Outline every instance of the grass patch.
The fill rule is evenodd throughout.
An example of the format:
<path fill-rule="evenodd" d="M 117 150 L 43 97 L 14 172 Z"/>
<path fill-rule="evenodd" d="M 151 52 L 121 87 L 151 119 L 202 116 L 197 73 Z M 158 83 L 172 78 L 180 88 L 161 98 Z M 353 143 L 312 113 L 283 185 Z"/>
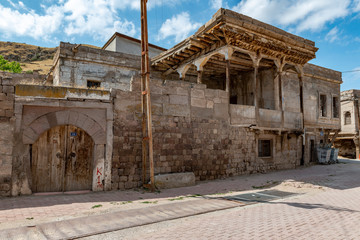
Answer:
<path fill-rule="evenodd" d="M 252 186 L 253 189 L 261 189 L 268 188 L 274 185 L 280 183 L 277 181 L 267 181 L 267 184 L 266 184 L 259 186 Z"/>
<path fill-rule="evenodd" d="M 92 206 L 92 209 L 99 208 L 103 206 L 104 205 L 99 204 L 97 205 Z"/>
<path fill-rule="evenodd" d="M 185 197 L 189 198 L 192 198 L 202 196 L 201 194 L 194 194 L 192 195 L 188 195 Z"/>
<path fill-rule="evenodd" d="M 145 201 L 140 203 L 149 204 L 155 204 L 159 202 L 157 201 Z"/>
<path fill-rule="evenodd" d="M 176 198 L 168 199 L 169 201 L 173 201 L 182 200 L 185 198 L 183 197 L 178 197 Z"/>
<path fill-rule="evenodd" d="M 122 205 L 130 203 L 132 203 L 132 201 L 124 201 L 120 202 L 110 202 L 110 204 L 115 205 Z"/>

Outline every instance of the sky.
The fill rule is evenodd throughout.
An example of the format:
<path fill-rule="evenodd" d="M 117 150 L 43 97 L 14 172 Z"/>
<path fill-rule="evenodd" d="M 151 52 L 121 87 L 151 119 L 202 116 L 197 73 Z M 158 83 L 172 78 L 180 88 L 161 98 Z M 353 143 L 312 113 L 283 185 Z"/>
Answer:
<path fill-rule="evenodd" d="M 360 0 L 148 0 L 148 12 L 149 42 L 165 48 L 170 48 L 192 34 L 201 26 L 211 19 L 212 15 L 221 7 L 229 9 L 244 14 L 315 42 L 319 49 L 316 55 L 316 59 L 309 61 L 314 64 L 339 71 L 343 73 L 343 83 L 340 90 L 360 89 Z M 25 43 L 45 47 L 53 47 L 58 46 L 60 41 L 80 44 L 89 44 L 102 47 L 106 42 L 116 31 L 140 39 L 140 0 L 0 0 L 0 41 L 7 41 Z"/>

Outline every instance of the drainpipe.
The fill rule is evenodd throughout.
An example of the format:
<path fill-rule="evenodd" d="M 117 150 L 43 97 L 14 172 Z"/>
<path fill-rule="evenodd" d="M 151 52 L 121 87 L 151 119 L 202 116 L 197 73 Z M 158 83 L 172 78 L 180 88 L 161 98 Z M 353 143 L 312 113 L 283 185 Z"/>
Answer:
<path fill-rule="evenodd" d="M 302 150 L 302 154 L 301 158 L 300 165 L 304 165 L 305 163 L 305 151 L 306 135 L 306 131 L 304 118 L 304 114 L 303 97 L 303 75 L 301 70 L 301 73 L 299 75 L 300 95 L 300 109 L 302 116 L 302 124 L 304 131 L 303 135 Z"/>
<path fill-rule="evenodd" d="M 359 138 L 360 140 L 359 125 L 360 116 L 359 109 L 359 102 L 358 98 L 354 98 L 355 112 L 355 117 L 354 115 L 355 121 L 354 120 L 355 125 L 355 129 L 356 133 L 357 133 L 355 138 L 354 141 L 356 149 L 356 159 L 360 159 Z"/>

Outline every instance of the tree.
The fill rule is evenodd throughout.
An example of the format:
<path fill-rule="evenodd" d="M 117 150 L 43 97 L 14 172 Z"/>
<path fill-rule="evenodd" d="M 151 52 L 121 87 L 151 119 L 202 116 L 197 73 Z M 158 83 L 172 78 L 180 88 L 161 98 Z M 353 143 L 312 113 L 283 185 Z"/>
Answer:
<path fill-rule="evenodd" d="M 6 71 L 16 73 L 21 73 L 22 71 L 22 67 L 21 69 L 20 63 L 16 62 L 17 61 L 10 62 L 4 59 L 2 55 L 0 55 L 0 70 L 2 71 Z"/>

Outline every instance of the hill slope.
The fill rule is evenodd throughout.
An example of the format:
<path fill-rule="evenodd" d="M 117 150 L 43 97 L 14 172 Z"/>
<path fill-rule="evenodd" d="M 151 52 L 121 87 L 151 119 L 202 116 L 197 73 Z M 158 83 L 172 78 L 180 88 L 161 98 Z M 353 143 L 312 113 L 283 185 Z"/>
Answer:
<path fill-rule="evenodd" d="M 53 58 L 57 49 L 58 48 L 47 48 L 23 43 L 7 42 L 0 41 L 0 53 L 6 60 L 11 61 L 15 61 L 19 62 L 21 66 L 23 71 L 37 71 L 41 74 L 47 74 L 52 66 L 53 62 Z M 82 45 L 94 48 L 100 48 L 95 46 L 84 44 Z"/>
<path fill-rule="evenodd" d="M 8 42 L 4 42 L 0 41 L 0 53 L 6 60 L 11 61 L 15 61 L 20 62 L 23 71 L 38 71 L 42 74 L 47 74 L 52 66 L 52 60 L 54 55 L 56 51 L 56 48 L 45 48 L 37 46 L 21 43 Z"/>

